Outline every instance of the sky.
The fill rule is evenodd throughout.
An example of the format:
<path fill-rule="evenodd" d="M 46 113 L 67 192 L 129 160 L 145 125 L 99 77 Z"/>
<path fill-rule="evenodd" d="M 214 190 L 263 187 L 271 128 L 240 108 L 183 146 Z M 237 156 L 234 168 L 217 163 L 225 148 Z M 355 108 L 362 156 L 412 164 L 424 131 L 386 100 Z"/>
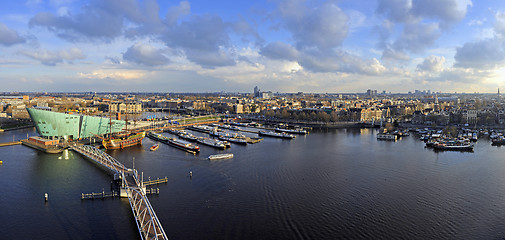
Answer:
<path fill-rule="evenodd" d="M 364 92 L 368 89 L 397 93 L 418 90 L 437 92 L 496 93 L 499 87 L 505 93 L 505 0 L 338 0 L 334 1 L 272 0 L 266 1 L 208 0 L 182 1 L 160 0 L 5 0 L 0 2 L 0 91 L 43 92 L 252 92 L 255 85 L 263 91 L 283 92 L 344 93 Z"/>

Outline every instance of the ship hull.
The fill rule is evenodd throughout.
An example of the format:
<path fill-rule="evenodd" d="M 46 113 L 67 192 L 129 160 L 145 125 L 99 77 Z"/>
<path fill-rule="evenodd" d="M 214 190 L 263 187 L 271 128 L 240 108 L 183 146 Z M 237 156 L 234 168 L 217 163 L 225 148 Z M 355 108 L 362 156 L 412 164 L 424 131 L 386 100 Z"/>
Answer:
<path fill-rule="evenodd" d="M 145 132 L 140 132 L 126 138 L 124 139 L 111 139 L 103 140 L 102 142 L 103 146 L 107 149 L 122 149 L 124 148 L 142 144 L 142 141 L 145 136 Z"/>
<path fill-rule="evenodd" d="M 167 143 L 172 146 L 188 152 L 193 153 L 198 153 L 200 151 L 199 147 L 198 147 L 191 145 L 194 147 L 186 147 L 184 143 L 180 143 L 176 141 L 172 140 L 168 140 L 168 142 Z"/>

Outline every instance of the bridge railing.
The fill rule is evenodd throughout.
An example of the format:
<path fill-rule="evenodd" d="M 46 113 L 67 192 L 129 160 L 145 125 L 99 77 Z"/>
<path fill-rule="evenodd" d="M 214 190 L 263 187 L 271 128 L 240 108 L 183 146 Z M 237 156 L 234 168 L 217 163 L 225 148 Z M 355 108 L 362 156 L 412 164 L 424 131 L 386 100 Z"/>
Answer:
<path fill-rule="evenodd" d="M 89 157 L 103 165 L 112 171 L 119 173 L 127 172 L 130 170 L 129 169 L 112 157 L 106 153 L 92 146 L 86 145 L 85 145 L 77 147 L 77 146 L 71 147 L 74 149 L 84 155 Z"/>
<path fill-rule="evenodd" d="M 140 234 L 143 239 L 168 239 L 163 228 L 150 203 L 142 189 L 135 187 L 127 187 L 128 196 L 131 208 Z"/>
<path fill-rule="evenodd" d="M 163 228 L 148 199 L 142 185 L 141 179 L 139 179 L 137 171 L 128 169 L 122 164 L 106 153 L 94 147 L 85 145 L 78 147 L 73 145 L 72 149 L 101 164 L 111 170 L 121 174 L 122 180 L 122 187 L 126 192 L 140 235 L 143 240 L 158 239 L 168 239 Z M 134 180 L 133 184 L 129 184 L 125 176 L 125 173 L 133 171 L 132 176 Z"/>

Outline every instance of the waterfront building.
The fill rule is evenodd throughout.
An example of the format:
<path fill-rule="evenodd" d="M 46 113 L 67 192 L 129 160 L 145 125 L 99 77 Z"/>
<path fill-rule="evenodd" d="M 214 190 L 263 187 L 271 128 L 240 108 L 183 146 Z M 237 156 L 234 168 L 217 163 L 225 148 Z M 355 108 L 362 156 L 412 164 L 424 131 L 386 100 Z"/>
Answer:
<path fill-rule="evenodd" d="M 119 113 L 117 112 L 124 113 L 138 113 L 142 112 L 142 104 L 138 102 L 126 102 L 128 103 L 120 102 L 113 102 L 109 104 L 109 112 L 114 113 Z"/>
<path fill-rule="evenodd" d="M 71 114 L 54 112 L 35 108 L 28 108 L 27 110 L 36 127 L 37 131 L 42 137 L 54 139 L 62 139 L 66 140 L 87 138 L 97 135 L 103 135 L 109 133 L 113 133 L 122 131 L 125 125 L 125 121 L 117 120 L 113 120 L 106 118 L 83 115 Z"/>
<path fill-rule="evenodd" d="M 361 114 L 360 121 L 363 122 L 370 122 L 379 121 L 382 119 L 383 115 L 383 111 L 380 109 L 370 108 L 372 109 L 363 109 L 361 110 Z"/>
<path fill-rule="evenodd" d="M 478 111 L 476 110 L 466 110 L 468 111 L 464 112 L 463 118 L 466 119 L 466 123 L 471 124 L 476 124 L 477 122 L 477 117 Z"/>
<path fill-rule="evenodd" d="M 233 107 L 234 113 L 239 114 L 244 113 L 244 105 L 240 104 L 234 104 Z"/>

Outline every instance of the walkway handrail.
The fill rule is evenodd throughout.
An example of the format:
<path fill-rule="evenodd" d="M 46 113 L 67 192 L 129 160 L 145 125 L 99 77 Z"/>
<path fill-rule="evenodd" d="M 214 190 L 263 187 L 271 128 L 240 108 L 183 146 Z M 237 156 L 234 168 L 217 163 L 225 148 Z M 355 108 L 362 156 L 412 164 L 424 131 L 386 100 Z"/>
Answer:
<path fill-rule="evenodd" d="M 115 172 L 121 174 L 122 184 L 122 189 L 124 189 L 129 200 L 130 204 L 140 235 L 143 240 L 158 239 L 168 239 L 163 228 L 156 215 L 147 197 L 141 181 L 138 177 L 138 172 L 134 169 L 132 170 L 128 169 L 118 161 L 106 153 L 92 146 L 85 145 L 83 146 L 72 146 L 71 148 L 92 160 L 104 166 L 110 170 Z M 130 186 L 125 176 L 125 172 L 129 172 L 133 171 L 132 176 L 136 186 Z"/>
<path fill-rule="evenodd" d="M 142 239 L 168 239 L 163 228 L 156 215 L 149 201 L 146 196 L 141 189 L 132 187 L 127 187 L 129 201 Z"/>
<path fill-rule="evenodd" d="M 74 146 L 71 148 L 73 149 L 84 155 L 89 157 L 94 160 L 99 162 L 106 167 L 112 171 L 119 173 L 128 172 L 129 170 L 121 163 L 103 151 L 92 146 L 87 145 L 83 145 L 78 147 Z"/>

